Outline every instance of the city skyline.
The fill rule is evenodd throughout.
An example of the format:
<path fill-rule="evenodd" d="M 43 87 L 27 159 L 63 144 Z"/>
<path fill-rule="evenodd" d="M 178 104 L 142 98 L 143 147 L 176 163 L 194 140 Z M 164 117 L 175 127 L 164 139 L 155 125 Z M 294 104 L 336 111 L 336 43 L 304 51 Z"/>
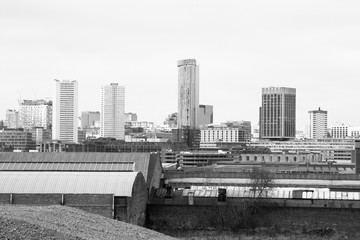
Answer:
<path fill-rule="evenodd" d="M 79 111 L 100 111 L 100 94 L 98 90 L 106 81 L 118 82 L 127 88 L 126 111 L 137 112 L 139 119 L 162 123 L 169 114 L 177 111 L 177 75 L 176 62 L 181 59 L 194 58 L 200 63 L 201 69 L 200 103 L 214 105 L 214 123 L 229 120 L 249 120 L 255 125 L 258 121 L 258 108 L 261 104 L 261 88 L 271 86 L 297 88 L 297 130 L 303 130 L 308 121 L 308 111 L 320 106 L 328 111 L 329 126 L 337 122 L 342 122 L 349 125 L 359 125 L 360 113 L 343 110 L 347 108 L 355 108 L 360 99 L 356 87 L 360 74 L 357 69 L 360 62 L 359 32 L 360 16 L 356 13 L 360 3 L 353 1 L 344 2 L 332 1 L 305 1 L 294 3 L 279 1 L 250 3 L 230 1 L 220 5 L 210 1 L 184 1 L 180 3 L 170 3 L 163 1 L 139 4 L 128 2 L 123 3 L 111 2 L 98 5 L 96 1 L 89 1 L 86 6 L 77 1 L 56 3 L 16 1 L 0 3 L 1 22 L 0 45 L 2 53 L 0 57 L 0 76 L 7 89 L 0 95 L 0 119 L 5 120 L 5 109 L 18 109 L 18 99 L 43 99 L 50 96 L 52 79 L 76 79 L 79 83 Z"/>

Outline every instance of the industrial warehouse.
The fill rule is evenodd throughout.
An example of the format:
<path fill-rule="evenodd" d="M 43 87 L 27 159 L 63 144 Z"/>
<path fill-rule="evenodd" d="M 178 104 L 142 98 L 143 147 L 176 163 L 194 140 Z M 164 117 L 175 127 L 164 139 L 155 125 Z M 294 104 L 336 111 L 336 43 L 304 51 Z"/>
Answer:
<path fill-rule="evenodd" d="M 9 153 L 0 153 L 0 204 L 23 205 L 60 205 L 74 207 L 93 213 L 134 224 L 141 225 L 151 224 L 160 225 L 165 221 L 172 226 L 183 227 L 183 222 L 190 226 L 211 224 L 203 220 L 214 206 L 238 206 L 248 201 L 253 201 L 256 192 L 250 187 L 250 173 L 256 169 L 265 169 L 273 174 L 274 179 L 272 187 L 264 190 L 258 197 L 262 206 L 274 207 L 324 209 L 360 209 L 360 178 L 356 171 L 357 164 L 341 164 L 322 162 L 320 155 L 296 153 L 286 154 L 262 154 L 250 153 L 239 155 L 229 155 L 225 158 L 219 157 L 220 153 L 214 152 L 214 158 L 211 158 L 211 152 L 189 154 L 185 153 L 176 158 L 175 162 L 161 163 L 161 154 L 143 153 L 103 153 L 79 152 Z M 184 165 L 186 156 L 190 156 L 192 165 Z M 357 156 L 358 147 L 353 154 Z M 174 218 L 173 211 L 177 212 Z"/>
<path fill-rule="evenodd" d="M 154 189 L 159 188 L 162 169 L 159 157 L 153 154 L 137 153 L 33 153 L 0 153 L 0 202 L 4 204 L 47 205 L 61 205 L 75 207 L 90 212 L 138 225 L 144 225 L 146 217 L 146 205 L 148 201 L 148 197 Z"/>

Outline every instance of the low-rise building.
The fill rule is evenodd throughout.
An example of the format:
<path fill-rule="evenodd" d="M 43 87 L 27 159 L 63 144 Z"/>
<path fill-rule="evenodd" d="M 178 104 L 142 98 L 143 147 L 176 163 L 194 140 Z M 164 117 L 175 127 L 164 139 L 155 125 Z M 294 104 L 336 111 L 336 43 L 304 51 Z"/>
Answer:
<path fill-rule="evenodd" d="M 229 127 L 222 125 L 211 125 L 209 126 L 203 126 L 201 129 L 201 143 L 210 143 L 223 142 L 227 143 L 242 142 L 246 142 L 248 139 L 245 138 L 245 130 L 234 127 Z"/>
<path fill-rule="evenodd" d="M 24 132 L 23 129 L 3 129 L 1 130 L 0 131 L 0 143 L 5 146 L 12 148 L 14 151 L 27 152 L 30 150 L 36 150 L 36 145 L 35 141 L 33 141 L 31 132 Z"/>
<path fill-rule="evenodd" d="M 261 141 L 253 142 L 249 143 L 249 146 L 258 147 L 264 147 L 268 148 L 273 152 L 287 152 L 300 153 L 304 152 L 313 153 L 321 153 L 323 161 L 333 161 L 345 163 L 350 163 L 352 158 L 352 152 L 354 149 L 354 139 L 328 139 L 308 139 L 304 140 L 284 141 Z"/>

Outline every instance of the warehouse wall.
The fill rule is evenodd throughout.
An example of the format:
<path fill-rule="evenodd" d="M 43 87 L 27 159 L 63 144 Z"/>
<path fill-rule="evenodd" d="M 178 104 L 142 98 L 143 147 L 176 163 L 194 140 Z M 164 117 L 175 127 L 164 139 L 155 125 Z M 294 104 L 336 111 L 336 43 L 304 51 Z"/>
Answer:
<path fill-rule="evenodd" d="M 88 212 L 104 216 L 106 217 L 113 218 L 113 194 L 49 194 L 0 194 L 0 204 L 5 204 L 38 205 L 62 205 L 70 207 L 74 207 Z"/>
<path fill-rule="evenodd" d="M 142 174 L 138 174 L 135 180 L 132 191 L 132 197 L 127 199 L 127 219 L 128 217 L 130 223 L 142 226 L 143 225 L 145 224 L 146 216 L 146 207 L 148 196 L 148 192 L 145 184 L 145 180 Z"/>

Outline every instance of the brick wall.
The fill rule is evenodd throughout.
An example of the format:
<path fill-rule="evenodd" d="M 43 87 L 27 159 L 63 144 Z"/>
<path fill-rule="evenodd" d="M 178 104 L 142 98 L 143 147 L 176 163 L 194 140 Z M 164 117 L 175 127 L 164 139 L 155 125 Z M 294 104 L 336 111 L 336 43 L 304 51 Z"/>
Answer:
<path fill-rule="evenodd" d="M 61 205 L 62 199 L 62 195 L 60 194 L 12 194 L 12 204 L 34 205 Z"/>
<path fill-rule="evenodd" d="M 0 204 L 11 204 L 34 205 L 62 205 L 71 207 L 75 207 L 91 213 L 98 214 L 106 217 L 113 218 L 113 194 L 62 194 L 43 194 L 0 194 Z"/>
<path fill-rule="evenodd" d="M 113 195 L 111 194 L 64 194 L 64 205 L 66 206 L 79 208 L 79 209 L 96 214 L 98 214 L 106 217 L 113 218 Z"/>

